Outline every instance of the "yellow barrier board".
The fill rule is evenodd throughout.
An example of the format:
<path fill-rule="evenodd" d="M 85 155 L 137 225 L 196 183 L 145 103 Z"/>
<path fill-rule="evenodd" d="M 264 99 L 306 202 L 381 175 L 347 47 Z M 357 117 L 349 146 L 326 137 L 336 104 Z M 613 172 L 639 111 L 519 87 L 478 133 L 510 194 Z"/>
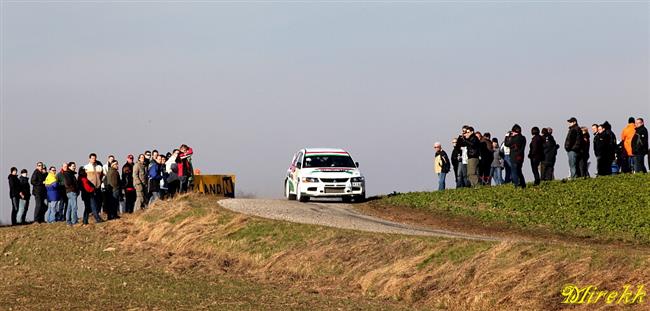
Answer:
<path fill-rule="evenodd" d="M 235 182 L 236 178 L 235 175 L 193 175 L 192 191 L 199 193 L 235 198 Z"/>

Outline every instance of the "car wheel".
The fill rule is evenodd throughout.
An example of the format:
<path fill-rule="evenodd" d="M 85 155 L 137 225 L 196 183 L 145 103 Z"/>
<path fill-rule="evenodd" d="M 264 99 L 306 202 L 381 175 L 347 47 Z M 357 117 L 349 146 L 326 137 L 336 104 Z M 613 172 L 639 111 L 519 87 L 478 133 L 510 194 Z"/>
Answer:
<path fill-rule="evenodd" d="M 296 186 L 296 197 L 299 202 L 308 202 L 310 197 L 302 195 L 301 191 L 300 193 L 299 182 Z"/>
<path fill-rule="evenodd" d="M 352 200 L 352 196 L 343 196 L 342 198 L 342 202 L 345 203 L 350 203 Z"/>
<path fill-rule="evenodd" d="M 289 200 L 296 200 L 296 195 L 290 193 L 290 189 L 289 185 L 290 181 L 288 180 L 286 180 L 285 183 L 285 197 Z"/>
<path fill-rule="evenodd" d="M 354 200 L 356 203 L 360 203 L 365 202 L 366 198 L 366 197 L 365 193 L 362 193 L 362 194 L 354 196 Z"/>

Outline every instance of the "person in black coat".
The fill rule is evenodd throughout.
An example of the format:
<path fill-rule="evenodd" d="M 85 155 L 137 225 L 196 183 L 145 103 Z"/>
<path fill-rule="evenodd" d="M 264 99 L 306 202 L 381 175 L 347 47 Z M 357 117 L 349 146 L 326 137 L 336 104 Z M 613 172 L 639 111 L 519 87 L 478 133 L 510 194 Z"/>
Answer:
<path fill-rule="evenodd" d="M 476 136 L 473 127 L 469 126 L 463 128 L 463 134 L 457 138 L 457 144 L 461 147 L 466 147 L 468 160 L 467 168 L 467 172 L 468 178 L 472 187 L 476 187 L 479 183 L 478 172 L 480 152 L 480 141 Z"/>
<path fill-rule="evenodd" d="M 17 225 L 17 216 L 19 207 L 20 193 L 20 186 L 18 176 L 18 171 L 16 167 L 11 167 L 10 171 L 10 175 L 8 175 L 9 193 L 11 201 L 11 225 Z"/>
<path fill-rule="evenodd" d="M 454 171 L 455 181 L 458 181 L 458 171 L 459 165 L 462 161 L 462 151 L 458 145 L 457 144 L 457 140 L 455 137 L 452 141 L 452 145 L 453 147 L 450 160 Z"/>
<path fill-rule="evenodd" d="M 578 154 L 578 165 L 579 177 L 589 177 L 589 173 L 588 168 L 589 168 L 590 148 L 590 141 L 591 139 L 587 128 L 582 126 L 581 130 L 580 145 L 580 151 Z"/>
<path fill-rule="evenodd" d="M 44 183 L 47 176 L 47 170 L 45 166 L 42 162 L 38 162 L 37 167 L 34 171 L 31 178 L 30 182 L 33 187 L 32 192 L 35 200 L 34 217 L 34 221 L 40 223 L 45 222 L 45 214 L 47 210 L 47 206 L 45 203 L 47 196 L 46 189 Z"/>
<path fill-rule="evenodd" d="M 540 131 L 538 127 L 532 127 L 531 132 L 532 138 L 529 147 L 529 151 L 528 158 L 530 159 L 531 167 L 534 178 L 534 185 L 540 185 L 540 166 L 544 158 L 544 139 L 540 135 Z"/>
<path fill-rule="evenodd" d="M 644 118 L 637 118 L 635 124 L 636 128 L 635 135 L 632 141 L 632 146 L 634 157 L 634 172 L 639 173 L 641 172 L 646 173 L 647 171 L 644 161 L 644 157 L 648 152 L 648 132 L 644 124 Z"/>
<path fill-rule="evenodd" d="M 521 127 L 516 123 L 512 128 L 512 130 L 506 138 L 504 144 L 506 146 L 510 148 L 510 153 L 512 169 L 512 173 L 513 184 L 517 187 L 525 188 L 526 184 L 522 170 L 525 154 L 526 139 L 521 133 Z"/>
<path fill-rule="evenodd" d="M 578 163 L 582 149 L 581 147 L 582 137 L 581 129 L 580 128 L 575 117 L 573 117 L 567 120 L 569 126 L 569 130 L 566 137 L 564 146 L 567 153 L 570 171 L 571 175 L 570 178 L 574 179 L 579 176 L 580 171 L 578 167 Z"/>
<path fill-rule="evenodd" d="M 556 161 L 557 151 L 560 147 L 555 140 L 552 134 L 552 128 L 542 128 L 543 149 L 544 157 L 541 167 L 542 167 L 541 178 L 542 180 L 549 181 L 554 179 L 554 166 Z"/>

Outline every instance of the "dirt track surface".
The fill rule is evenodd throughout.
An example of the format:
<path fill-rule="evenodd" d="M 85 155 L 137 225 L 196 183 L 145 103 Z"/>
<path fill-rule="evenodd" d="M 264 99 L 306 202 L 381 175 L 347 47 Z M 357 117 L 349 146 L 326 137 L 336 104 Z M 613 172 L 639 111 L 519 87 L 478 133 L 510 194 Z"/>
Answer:
<path fill-rule="evenodd" d="M 390 221 L 366 215 L 356 210 L 349 204 L 325 202 L 318 202 L 302 203 L 294 201 L 267 199 L 226 199 L 219 202 L 223 207 L 233 211 L 249 215 L 278 220 L 282 220 L 299 223 L 319 225 L 346 229 L 373 232 L 425 236 L 435 236 L 440 237 L 490 241 L 501 241 L 501 238 L 469 234 L 457 232 L 419 227 Z"/>

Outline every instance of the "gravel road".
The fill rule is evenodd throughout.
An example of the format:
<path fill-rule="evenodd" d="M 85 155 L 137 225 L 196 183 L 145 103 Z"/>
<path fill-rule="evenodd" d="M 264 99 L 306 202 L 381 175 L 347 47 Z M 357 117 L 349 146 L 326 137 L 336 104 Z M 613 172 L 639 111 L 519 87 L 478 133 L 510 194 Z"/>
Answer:
<path fill-rule="evenodd" d="M 349 204 L 325 202 L 318 202 L 302 203 L 294 201 L 267 199 L 226 199 L 219 202 L 223 207 L 236 212 L 272 219 L 301 223 L 372 232 L 441 237 L 491 241 L 500 241 L 501 239 L 493 237 L 473 235 L 450 231 L 425 228 L 393 222 L 363 214 L 356 210 Z"/>

